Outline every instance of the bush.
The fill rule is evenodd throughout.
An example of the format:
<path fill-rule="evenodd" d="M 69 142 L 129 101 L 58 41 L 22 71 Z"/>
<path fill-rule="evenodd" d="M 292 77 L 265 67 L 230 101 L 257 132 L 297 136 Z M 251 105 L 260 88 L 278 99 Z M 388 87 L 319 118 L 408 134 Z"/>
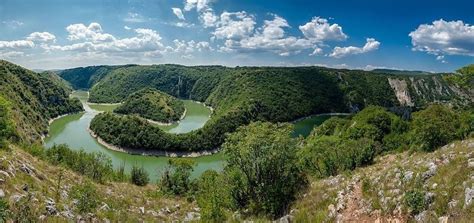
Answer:
<path fill-rule="evenodd" d="M 7 220 L 10 216 L 9 205 L 7 201 L 2 198 L 0 198 L 0 222 L 2 223 L 7 222 Z"/>
<path fill-rule="evenodd" d="M 197 181 L 198 189 L 196 195 L 196 199 L 198 204 L 201 209 L 201 220 L 205 222 L 225 222 L 226 216 L 225 209 L 230 207 L 230 199 L 228 191 L 227 183 L 224 178 L 224 176 L 212 170 L 206 170 Z"/>
<path fill-rule="evenodd" d="M 2 97 L 0 97 L 0 148 L 4 150 L 7 146 L 6 140 L 15 135 L 15 125 L 11 117 L 11 110 L 10 103 Z"/>
<path fill-rule="evenodd" d="M 224 152 L 227 157 L 227 165 L 224 173 L 228 179 L 230 189 L 230 193 L 237 208 L 244 209 L 248 209 L 251 214 L 261 214 L 273 217 L 277 217 L 286 211 L 291 201 L 295 199 L 297 192 L 306 184 L 306 179 L 297 164 L 296 150 L 297 152 L 296 140 L 290 137 L 293 128 L 287 124 L 278 124 L 255 122 L 245 127 L 241 127 L 234 133 L 229 135 L 223 146 Z"/>
<path fill-rule="evenodd" d="M 337 117 L 331 117 L 320 125 L 314 129 L 310 135 L 313 136 L 320 136 L 327 135 L 325 136 L 336 135 L 340 135 L 347 127 L 347 126 L 350 122 L 350 120 L 345 118 Z"/>
<path fill-rule="evenodd" d="M 421 191 L 417 190 L 410 190 L 405 193 L 404 198 L 405 203 L 410 209 L 412 214 L 417 214 L 425 210 L 426 206 L 425 199 L 424 200 L 425 194 L 425 193 Z"/>
<path fill-rule="evenodd" d="M 431 105 L 424 110 L 419 111 L 413 114 L 413 120 L 411 124 L 411 130 L 412 140 L 417 149 L 425 151 L 432 151 L 439 147 L 444 145 L 453 140 L 461 138 L 459 134 L 459 130 L 461 126 L 459 115 L 455 113 L 452 109 L 442 105 Z"/>
<path fill-rule="evenodd" d="M 376 148 L 375 143 L 371 140 L 364 138 L 357 140 L 344 139 L 334 136 L 324 136 L 320 137 L 308 137 L 306 144 L 298 153 L 300 165 L 312 175 L 319 178 L 336 175 L 347 170 L 353 170 L 357 167 L 367 165 L 372 163 L 376 153 Z"/>
<path fill-rule="evenodd" d="M 149 178 L 148 174 L 144 168 L 142 167 L 133 166 L 131 170 L 131 182 L 136 185 L 140 186 L 144 186 L 148 184 L 149 182 Z"/>
<path fill-rule="evenodd" d="M 390 133 L 392 126 L 392 120 L 396 118 L 396 116 L 385 110 L 385 108 L 377 106 L 369 106 L 358 113 L 352 118 L 352 122 L 350 126 L 346 131 L 345 137 L 352 139 L 356 139 L 365 138 L 371 139 L 375 141 L 381 141 L 385 135 Z"/>
<path fill-rule="evenodd" d="M 36 208 L 35 210 L 33 195 L 34 194 L 28 193 L 26 195 L 21 197 L 18 202 L 14 202 L 16 203 L 12 206 L 12 213 L 11 211 L 13 223 L 14 222 L 36 222 L 37 220 L 38 214 Z"/>
<path fill-rule="evenodd" d="M 114 178 L 114 171 L 112 165 L 111 159 L 103 153 L 86 153 L 84 150 L 74 151 L 68 148 L 67 145 L 56 145 L 51 148 L 46 150 L 45 155 L 48 161 L 55 165 L 63 165 L 83 175 L 87 176 L 97 182 L 102 183 Z"/>
<path fill-rule="evenodd" d="M 190 175 L 196 162 L 190 159 L 178 158 L 169 159 L 168 166 L 162 176 L 160 183 L 161 189 L 166 193 L 177 195 L 183 195 L 187 193 L 191 187 Z"/>
<path fill-rule="evenodd" d="M 90 181 L 84 183 L 73 186 L 71 190 L 71 195 L 73 199 L 77 199 L 77 202 L 76 206 L 77 210 L 81 213 L 89 213 L 94 212 L 95 208 L 97 207 L 99 203 L 99 199 L 98 194 L 96 190 L 96 188 Z"/>

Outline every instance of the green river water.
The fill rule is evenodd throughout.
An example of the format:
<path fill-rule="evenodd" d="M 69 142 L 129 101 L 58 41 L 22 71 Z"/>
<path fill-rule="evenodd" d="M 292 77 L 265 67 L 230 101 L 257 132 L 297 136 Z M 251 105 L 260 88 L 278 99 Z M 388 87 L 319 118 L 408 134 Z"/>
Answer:
<path fill-rule="evenodd" d="M 129 171 L 133 165 L 143 166 L 150 175 L 150 179 L 154 182 L 160 177 L 166 166 L 169 158 L 165 157 L 160 157 L 133 155 L 110 150 L 101 145 L 91 136 L 87 130 L 92 119 L 101 111 L 111 111 L 119 105 L 95 104 L 87 104 L 88 93 L 84 91 L 76 91 L 70 96 L 79 98 L 82 102 L 85 109 L 82 113 L 67 115 L 52 122 L 50 126 L 49 136 L 45 140 L 45 146 L 49 148 L 56 144 L 66 144 L 72 149 L 83 149 L 88 152 L 100 152 L 104 153 L 110 157 L 115 168 L 125 164 L 126 171 Z M 183 120 L 179 123 L 168 126 L 159 126 L 164 130 L 171 133 L 185 133 L 202 127 L 210 117 L 212 112 L 209 108 L 200 103 L 189 100 L 184 100 L 185 106 L 187 111 Z M 193 158 L 197 164 L 191 177 L 197 177 L 206 170 L 211 169 L 219 171 L 223 169 L 224 165 L 224 158 L 222 153 L 218 153 L 212 155 Z M 302 135 L 307 136 L 314 127 L 331 116 L 316 116 L 310 118 L 304 119 L 295 123 L 295 127 L 294 136 Z"/>

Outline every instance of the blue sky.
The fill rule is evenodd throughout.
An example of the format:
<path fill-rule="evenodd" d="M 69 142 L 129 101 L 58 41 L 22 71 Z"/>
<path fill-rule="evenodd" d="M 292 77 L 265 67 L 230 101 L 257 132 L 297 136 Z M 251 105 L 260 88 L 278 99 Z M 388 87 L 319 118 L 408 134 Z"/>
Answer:
<path fill-rule="evenodd" d="M 300 0 L 286 1 L 242 0 L 238 1 L 220 0 L 79 0 L 0 0 L 0 57 L 33 69 L 51 69 L 103 64 L 123 64 L 127 63 L 148 64 L 175 63 L 188 65 L 217 64 L 232 66 L 247 65 L 295 66 L 312 65 L 360 69 L 389 68 L 434 71 L 451 71 L 470 63 L 474 63 L 474 1 L 463 0 L 437 1 L 390 0 L 382 1 L 369 0 L 349 1 L 306 1 Z"/>

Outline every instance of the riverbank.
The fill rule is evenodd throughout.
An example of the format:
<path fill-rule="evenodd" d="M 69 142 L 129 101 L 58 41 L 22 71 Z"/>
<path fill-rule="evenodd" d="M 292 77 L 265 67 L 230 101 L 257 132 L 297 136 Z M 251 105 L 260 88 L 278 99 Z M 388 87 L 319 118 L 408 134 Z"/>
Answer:
<path fill-rule="evenodd" d="M 169 126 L 175 124 L 179 124 L 181 120 L 183 120 L 185 118 L 187 111 L 186 107 L 183 113 L 179 119 L 179 120 L 167 123 L 163 122 L 156 121 L 151 119 L 146 119 L 149 123 L 162 126 Z"/>
<path fill-rule="evenodd" d="M 189 158 L 193 158 L 212 155 L 218 153 L 219 149 L 199 151 L 200 152 L 193 152 L 171 151 L 152 151 L 144 150 L 130 149 L 117 146 L 109 143 L 105 141 L 96 134 L 89 127 L 87 130 L 91 136 L 97 140 L 97 142 L 106 148 L 113 151 L 125 153 L 132 155 L 152 156 L 163 157 L 176 157 Z"/>
<path fill-rule="evenodd" d="M 57 117 L 49 119 L 48 122 L 47 133 L 41 135 L 41 139 L 42 143 L 44 143 L 44 139 L 48 137 L 49 136 L 50 126 L 53 122 L 57 120 L 67 116 L 68 115 L 76 114 L 81 113 L 85 112 L 84 111 L 80 111 L 80 112 L 67 113 L 62 115 L 57 116 Z"/>
<path fill-rule="evenodd" d="M 352 113 L 321 113 L 319 114 L 315 114 L 296 119 L 297 120 L 290 121 L 290 123 L 294 123 L 308 119 L 315 117 L 322 116 L 346 116 L 354 114 Z"/>

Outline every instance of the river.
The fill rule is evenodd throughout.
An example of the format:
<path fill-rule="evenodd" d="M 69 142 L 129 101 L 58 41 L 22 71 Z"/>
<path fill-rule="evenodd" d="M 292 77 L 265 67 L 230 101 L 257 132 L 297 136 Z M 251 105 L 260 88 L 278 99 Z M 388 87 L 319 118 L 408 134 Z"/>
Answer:
<path fill-rule="evenodd" d="M 110 157 L 115 168 L 125 164 L 127 173 L 133 165 L 143 166 L 149 174 L 152 182 L 155 182 L 161 175 L 168 162 L 169 158 L 165 157 L 160 157 L 133 155 L 110 150 L 99 144 L 89 133 L 87 129 L 91 121 L 98 112 L 103 111 L 111 111 L 119 105 L 91 104 L 86 103 L 87 97 L 87 92 L 79 91 L 75 91 L 71 97 L 78 97 L 84 105 L 85 111 L 81 113 L 68 115 L 53 121 L 50 126 L 49 136 L 45 138 L 45 146 L 49 148 L 56 144 L 66 144 L 72 149 L 83 149 L 87 152 L 100 152 L 104 153 Z M 210 109 L 200 103 L 194 102 L 189 100 L 185 100 L 185 106 L 187 110 L 186 115 L 180 123 L 169 126 L 161 126 L 166 131 L 177 133 L 184 133 L 202 127 L 209 118 L 211 113 Z M 219 171 L 223 169 L 224 161 L 223 157 L 221 153 L 211 155 L 193 158 L 197 163 L 192 174 L 192 178 L 198 176 L 206 170 L 211 169 Z"/>
<path fill-rule="evenodd" d="M 107 111 L 111 111 L 119 105 L 117 104 L 90 104 L 86 102 L 88 98 L 88 93 L 84 91 L 76 91 L 70 96 L 79 98 L 83 104 L 85 112 L 74 114 L 64 116 L 53 121 L 50 126 L 49 136 L 45 138 L 45 146 L 49 148 L 56 144 L 66 144 L 72 149 L 78 150 L 83 149 L 87 152 L 100 152 L 104 153 L 110 157 L 114 168 L 124 165 L 128 173 L 133 165 L 143 166 L 150 175 L 151 182 L 156 182 L 160 177 L 166 166 L 169 159 L 168 157 L 161 157 L 134 155 L 113 151 L 108 149 L 101 145 L 91 136 L 87 130 L 92 119 L 100 112 Z M 189 100 L 183 100 L 187 111 L 184 119 L 179 122 L 169 126 L 159 126 L 165 131 L 172 133 L 185 133 L 202 127 L 210 118 L 211 110 L 203 104 Z M 223 169 L 225 163 L 224 158 L 222 153 L 217 153 L 212 155 L 192 158 L 197 163 L 191 176 L 194 178 L 200 175 L 205 171 L 209 169 L 220 171 Z M 323 116 L 315 116 L 295 122 L 295 129 L 293 136 L 301 135 L 305 137 L 309 134 L 313 127 L 318 125 L 331 116 L 327 115 Z"/>

